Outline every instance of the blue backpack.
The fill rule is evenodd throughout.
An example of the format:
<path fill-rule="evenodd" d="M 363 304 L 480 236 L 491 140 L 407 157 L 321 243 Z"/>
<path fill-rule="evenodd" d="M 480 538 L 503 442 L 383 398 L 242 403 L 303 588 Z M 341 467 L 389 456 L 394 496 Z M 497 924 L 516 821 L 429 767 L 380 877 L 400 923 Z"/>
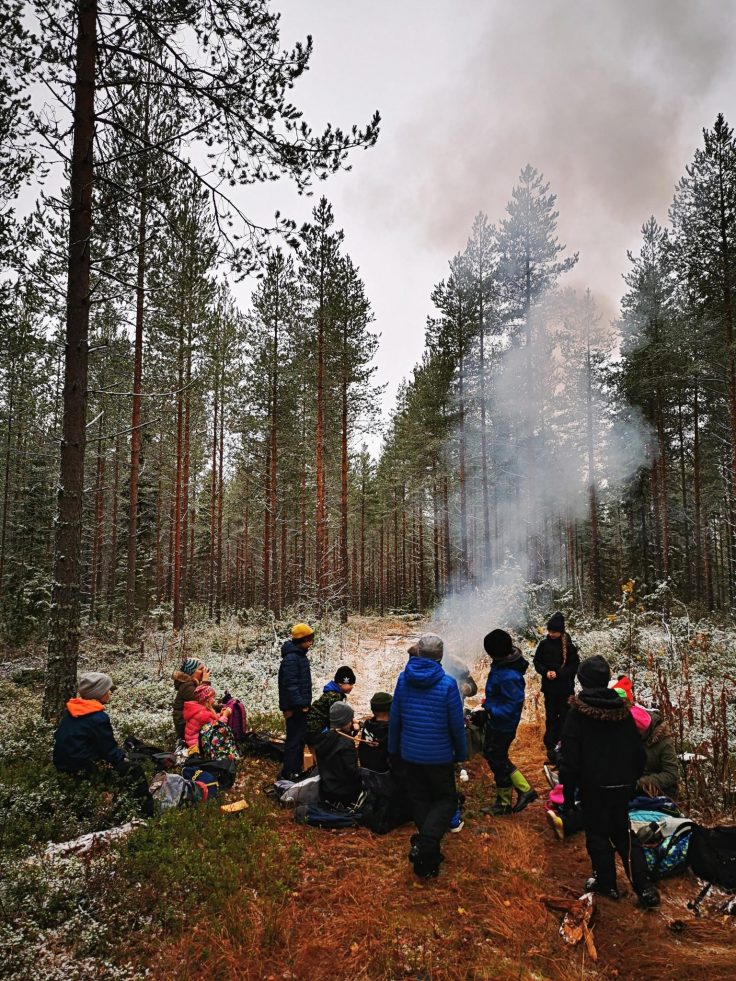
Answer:
<path fill-rule="evenodd" d="M 333 807 L 323 803 L 310 803 L 297 806 L 294 813 L 294 819 L 296 823 L 327 829 L 334 829 L 353 828 L 359 825 L 362 815 L 346 808 Z"/>

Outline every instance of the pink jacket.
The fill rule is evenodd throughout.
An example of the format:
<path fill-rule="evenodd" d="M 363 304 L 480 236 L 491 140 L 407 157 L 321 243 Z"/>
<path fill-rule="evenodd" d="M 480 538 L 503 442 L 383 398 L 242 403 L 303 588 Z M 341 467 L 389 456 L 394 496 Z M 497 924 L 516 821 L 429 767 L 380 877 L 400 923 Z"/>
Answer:
<path fill-rule="evenodd" d="M 216 713 L 195 701 L 188 701 L 183 703 L 183 715 L 185 723 L 185 731 L 184 736 L 185 742 L 188 747 L 197 747 L 199 742 L 199 733 L 203 726 L 207 724 L 218 720 Z"/>

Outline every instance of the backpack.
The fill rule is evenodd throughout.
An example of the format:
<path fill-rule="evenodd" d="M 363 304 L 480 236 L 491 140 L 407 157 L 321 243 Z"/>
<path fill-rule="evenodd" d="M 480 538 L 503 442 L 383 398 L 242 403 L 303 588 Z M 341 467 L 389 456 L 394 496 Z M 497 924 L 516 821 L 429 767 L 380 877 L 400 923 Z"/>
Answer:
<path fill-rule="evenodd" d="M 227 723 L 233 732 L 236 742 L 239 742 L 245 738 L 247 730 L 247 715 L 245 707 L 241 700 L 235 699 L 227 690 L 223 696 L 222 703 L 223 707 L 231 708 L 231 714 Z"/>
<path fill-rule="evenodd" d="M 305 804 L 314 803 L 319 800 L 320 788 L 320 778 L 318 774 L 290 785 L 281 796 L 281 802 L 285 804 Z"/>
<path fill-rule="evenodd" d="M 217 796 L 219 789 L 219 784 L 216 777 L 211 773 L 202 769 L 190 766 L 183 769 L 183 778 L 192 782 L 195 790 L 194 799 L 195 802 L 206 801 L 211 798 Z"/>
<path fill-rule="evenodd" d="M 249 731 L 245 736 L 241 746 L 243 752 L 262 758 L 273 760 L 283 764 L 284 752 L 284 743 L 283 738 L 279 739 L 266 732 L 260 731 Z"/>
<path fill-rule="evenodd" d="M 296 823 L 327 829 L 334 829 L 353 828 L 359 825 L 361 814 L 348 809 L 316 802 L 315 803 L 301 804 L 295 808 L 294 819 Z"/>
<path fill-rule="evenodd" d="M 647 865 L 649 872 L 654 879 L 658 879 L 684 872 L 688 865 L 690 841 L 694 825 L 692 821 L 682 820 L 680 826 L 671 834 L 665 837 L 656 834 L 651 844 L 642 842 Z M 644 825 L 641 832 L 651 832 L 651 825 Z"/>
<path fill-rule="evenodd" d="M 153 800 L 154 810 L 156 814 L 161 814 L 168 810 L 179 807 L 196 799 L 195 788 L 192 781 L 179 774 L 160 772 L 155 775 L 149 787 L 149 792 Z"/>
<path fill-rule="evenodd" d="M 169 770 L 176 765 L 176 754 L 162 750 L 158 747 L 146 743 L 131 734 L 124 741 L 122 745 L 127 758 L 132 762 L 142 762 L 150 760 L 160 769 Z"/>
<path fill-rule="evenodd" d="M 205 724 L 200 731 L 199 740 L 199 747 L 200 755 L 207 760 L 237 760 L 239 755 L 233 731 L 225 722 L 218 721 Z"/>
<path fill-rule="evenodd" d="M 189 771 L 204 770 L 215 778 L 222 789 L 229 789 L 234 785 L 236 774 L 236 765 L 235 761 L 222 759 L 220 760 L 207 760 L 199 756 L 193 756 L 188 759 L 182 772 L 187 776 Z"/>
<path fill-rule="evenodd" d="M 732 892 L 736 892 L 736 826 L 719 826 L 712 828 L 706 828 L 694 823 L 689 847 L 689 864 L 695 874 L 711 885 L 717 885 Z"/>
<path fill-rule="evenodd" d="M 412 807 L 401 784 L 389 773 L 378 773 L 362 767 L 361 774 L 365 795 L 361 808 L 361 824 L 370 829 L 374 834 L 382 835 L 412 820 Z"/>

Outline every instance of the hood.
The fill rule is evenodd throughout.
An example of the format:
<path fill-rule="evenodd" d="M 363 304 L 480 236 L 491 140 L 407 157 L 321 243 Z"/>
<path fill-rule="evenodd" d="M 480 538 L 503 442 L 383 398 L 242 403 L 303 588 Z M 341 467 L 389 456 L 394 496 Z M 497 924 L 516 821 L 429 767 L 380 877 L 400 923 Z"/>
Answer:
<path fill-rule="evenodd" d="M 492 667 L 509 667 L 515 669 L 523 676 L 527 671 L 529 664 L 523 656 L 520 648 L 514 646 L 511 654 L 506 657 L 493 659 L 492 663 Z"/>
<path fill-rule="evenodd" d="M 185 721 L 195 717 L 202 712 L 206 712 L 209 714 L 213 714 L 205 706 L 198 702 L 193 700 L 191 701 L 184 702 L 182 710 Z"/>
<path fill-rule="evenodd" d="M 631 714 L 628 702 L 624 700 L 612 689 L 604 688 L 600 689 L 588 689 L 577 695 L 573 695 L 569 700 L 570 707 L 586 717 L 598 719 L 603 721 L 620 722 Z"/>
<path fill-rule="evenodd" d="M 433 687 L 445 676 L 441 663 L 422 656 L 411 656 L 404 670 L 404 674 L 408 684 L 415 688 L 426 689 Z"/>
<path fill-rule="evenodd" d="M 334 692 L 344 698 L 345 696 L 340 687 L 333 679 L 322 688 L 324 693 Z"/>
<path fill-rule="evenodd" d="M 105 705 L 94 699 L 84 699 L 80 697 L 76 697 L 71 699 L 66 703 L 66 707 L 72 717 L 77 718 L 105 710 Z"/>
<path fill-rule="evenodd" d="M 650 726 L 646 734 L 646 741 L 648 745 L 655 745 L 662 739 L 669 735 L 669 729 L 663 719 L 661 713 L 655 709 L 653 710 L 647 710 L 651 720 Z"/>
<path fill-rule="evenodd" d="M 192 676 L 178 670 L 177 670 L 172 673 L 172 679 L 177 689 L 186 683 L 197 685 Z"/>
<path fill-rule="evenodd" d="M 294 643 L 291 639 L 284 641 L 281 650 L 281 654 L 282 658 L 289 654 L 296 654 L 302 656 L 306 656 L 308 651 Z"/>

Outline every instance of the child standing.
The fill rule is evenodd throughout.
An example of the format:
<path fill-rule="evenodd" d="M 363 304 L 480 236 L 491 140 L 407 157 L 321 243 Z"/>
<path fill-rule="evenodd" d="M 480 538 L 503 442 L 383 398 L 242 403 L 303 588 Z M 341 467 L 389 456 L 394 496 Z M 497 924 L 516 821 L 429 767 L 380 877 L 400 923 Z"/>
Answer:
<path fill-rule="evenodd" d="M 492 662 L 486 686 L 484 707 L 488 715 L 485 730 L 484 755 L 493 773 L 496 785 L 496 802 L 481 809 L 482 813 L 497 816 L 520 812 L 539 796 L 537 791 L 532 788 L 516 766 L 510 761 L 509 750 L 516 734 L 525 697 L 525 684 L 524 675 L 529 665 L 506 631 L 497 628 L 484 637 L 484 647 Z M 512 805 L 514 788 L 517 792 L 516 804 Z"/>
<path fill-rule="evenodd" d="M 602 656 L 592 656 L 581 662 L 577 675 L 583 691 L 572 699 L 562 733 L 560 777 L 564 790 L 565 807 L 573 807 L 575 787 L 579 788 L 586 839 L 586 846 L 593 866 L 593 876 L 586 884 L 586 888 L 614 900 L 620 898 L 616 886 L 615 853 L 620 855 L 626 873 L 645 909 L 659 906 L 659 893 L 649 879 L 645 857 L 638 839 L 630 831 L 628 805 L 645 765 L 645 751 L 627 702 L 609 687 L 610 667 Z"/>
<path fill-rule="evenodd" d="M 538 645 L 533 660 L 535 669 L 541 677 L 541 684 L 545 707 L 545 729 L 544 742 L 549 762 L 556 763 L 555 749 L 560 738 L 564 722 L 568 709 L 568 700 L 574 691 L 575 677 L 580 661 L 577 648 L 565 629 L 565 620 L 563 614 L 558 611 L 547 622 L 547 634 Z"/>
<path fill-rule="evenodd" d="M 291 630 L 291 638 L 283 643 L 278 678 L 279 707 L 284 716 L 286 733 L 283 764 L 281 776 L 286 779 L 295 780 L 302 774 L 307 717 L 312 699 L 311 671 L 308 653 L 315 640 L 314 631 L 307 623 L 296 623 Z"/>
<path fill-rule="evenodd" d="M 307 715 L 306 734 L 306 741 L 310 748 L 315 748 L 320 741 L 321 735 L 326 734 L 329 729 L 329 714 L 331 706 L 338 701 L 345 701 L 356 683 L 356 677 L 352 669 L 348 666 L 341 666 L 335 674 L 333 679 L 324 686 L 322 694 L 311 706 Z"/>

